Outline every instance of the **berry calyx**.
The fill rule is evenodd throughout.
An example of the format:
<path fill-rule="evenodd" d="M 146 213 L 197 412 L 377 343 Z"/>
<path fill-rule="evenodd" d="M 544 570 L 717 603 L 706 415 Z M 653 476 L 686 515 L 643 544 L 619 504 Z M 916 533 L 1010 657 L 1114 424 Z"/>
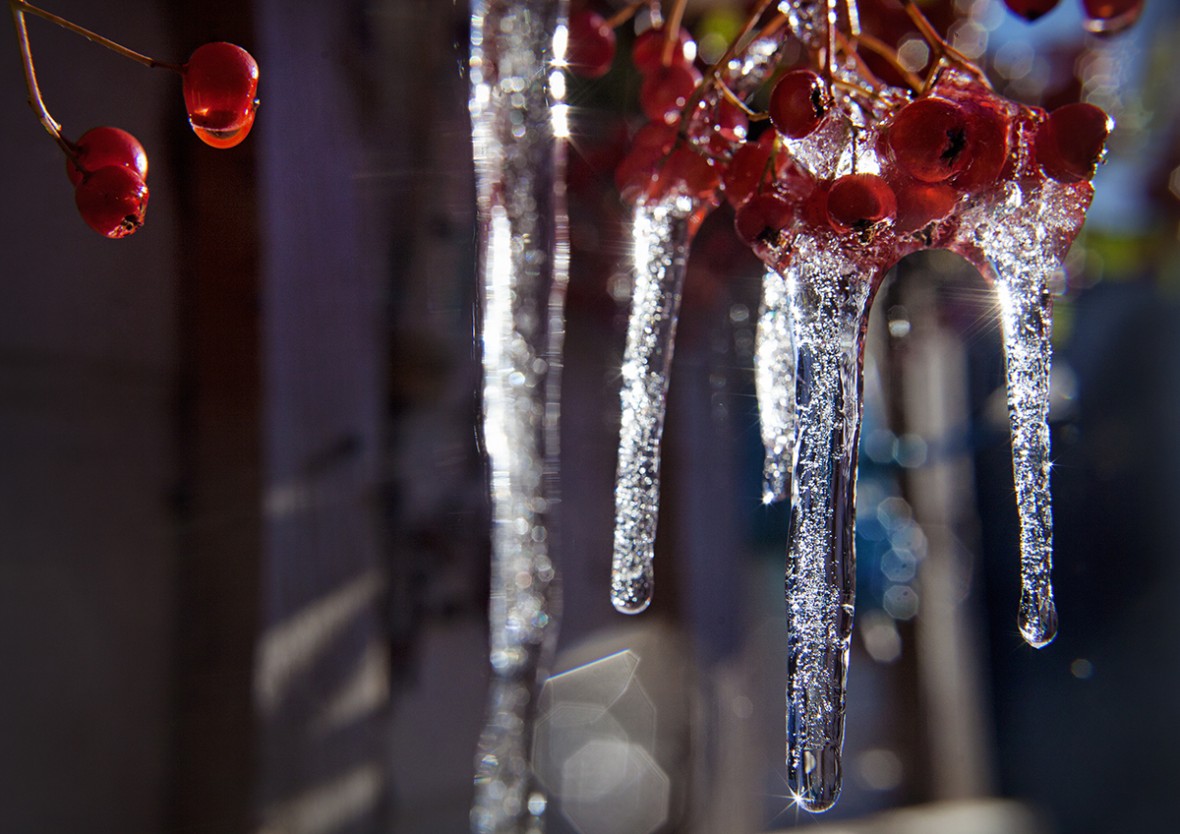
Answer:
<path fill-rule="evenodd" d="M 798 69 L 787 73 L 777 82 L 771 94 L 769 104 L 769 114 L 772 122 L 779 133 L 790 138 L 798 139 L 807 136 L 819 126 L 828 110 L 828 102 L 822 79 L 814 72 L 808 69 Z"/>
<path fill-rule="evenodd" d="M 257 105 L 258 65 L 252 56 L 242 48 L 226 42 L 206 43 L 197 49 L 182 68 L 183 78 L 183 92 L 190 123 L 201 138 L 207 142 L 209 138 L 225 140 L 238 136 L 243 128 L 249 129 Z"/>
<path fill-rule="evenodd" d="M 893 190 L 883 178 L 874 174 L 849 174 L 834 180 L 827 195 L 827 215 L 831 227 L 841 233 L 866 230 L 878 223 L 896 217 L 897 203 Z"/>
<path fill-rule="evenodd" d="M 603 16 L 589 9 L 583 9 L 570 14 L 568 26 L 568 44 L 566 52 L 566 62 L 572 72 L 587 78 L 600 78 L 610 70 L 616 51 L 616 35 Z"/>
<path fill-rule="evenodd" d="M 75 202 L 82 219 L 93 229 L 108 238 L 117 239 L 135 233 L 143 223 L 149 195 L 148 187 L 138 173 L 123 165 L 109 165 L 87 174 L 78 185 L 75 191 Z"/>
<path fill-rule="evenodd" d="M 900 110 L 887 131 L 887 144 L 899 167 L 914 178 L 927 183 L 942 182 L 964 170 L 972 159 L 974 141 L 968 113 L 959 105 L 949 100 L 935 97 L 922 97 L 908 104 Z"/>
<path fill-rule="evenodd" d="M 1060 0 L 1004 0 L 1007 7 L 1015 14 L 1030 22 L 1035 21 L 1053 9 L 1059 4 Z"/>
<path fill-rule="evenodd" d="M 638 36 L 632 48 L 632 61 L 639 72 L 646 75 L 652 73 L 664 65 L 662 59 L 665 43 L 665 28 L 650 28 Z M 696 56 L 696 45 L 688 31 L 680 27 L 678 37 L 671 54 L 670 65 L 691 66 Z"/>
<path fill-rule="evenodd" d="M 1048 175 L 1059 182 L 1070 183 L 1092 178 L 1103 153 L 1112 124 L 1106 113 L 1096 106 L 1086 103 L 1075 103 L 1060 107 L 1052 112 L 1037 130 L 1035 142 L 1037 160 Z"/>
<path fill-rule="evenodd" d="M 148 170 L 148 159 L 142 144 L 131 134 L 119 128 L 103 126 L 91 129 L 82 135 L 74 145 L 75 154 L 66 158 L 66 173 L 72 184 L 76 187 L 87 175 L 107 166 L 124 166 L 146 181 Z"/>
<path fill-rule="evenodd" d="M 645 115 L 653 121 L 671 124 L 679 119 L 682 111 L 701 79 L 701 75 L 692 65 L 674 64 L 666 67 L 660 66 L 646 76 L 639 94 L 640 105 Z"/>

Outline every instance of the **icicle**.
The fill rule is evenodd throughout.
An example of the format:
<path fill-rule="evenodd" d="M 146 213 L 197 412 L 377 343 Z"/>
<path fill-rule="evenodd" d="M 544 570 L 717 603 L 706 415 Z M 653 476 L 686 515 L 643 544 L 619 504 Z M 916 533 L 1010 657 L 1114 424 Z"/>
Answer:
<path fill-rule="evenodd" d="M 1048 417 L 1052 313 L 1050 280 L 1062 271 L 1061 261 L 1082 224 L 1091 194 L 1089 183 L 1067 185 L 1053 182 L 1010 184 L 1002 196 L 1004 205 L 978 224 L 974 238 L 982 253 L 981 271 L 992 278 L 997 293 L 1005 358 L 1015 483 L 1020 526 L 1021 592 L 1018 621 L 1024 640 L 1038 648 L 1048 645 L 1056 635 L 1057 617 L 1051 586 L 1052 535 Z"/>
<path fill-rule="evenodd" d="M 632 223 L 633 264 L 635 277 L 624 358 L 622 367 L 621 418 L 615 500 L 614 554 L 612 567 L 611 600 L 617 611 L 633 614 L 647 609 L 652 597 L 654 543 L 658 518 L 660 445 L 664 422 L 669 373 L 689 247 L 695 226 L 699 223 L 699 207 L 687 197 L 676 196 L 636 206 Z"/>
<path fill-rule="evenodd" d="M 554 638 L 552 535 L 557 443 L 557 389 L 567 265 L 561 156 L 554 136 L 562 133 L 560 106 L 550 107 L 561 82 L 552 80 L 555 48 L 564 37 L 564 3 L 549 0 L 474 0 L 471 35 L 471 108 L 477 181 L 481 268 L 484 399 L 483 435 L 489 461 L 493 520 L 490 625 L 492 679 L 487 723 L 480 741 L 471 822 L 475 834 L 521 834 L 540 830 L 539 807 L 528 755 L 536 697 L 547 650 Z"/>
<path fill-rule="evenodd" d="M 795 430 L 795 358 L 790 298 L 794 277 L 784 277 L 773 269 L 766 269 L 763 282 L 762 305 L 757 329 L 755 357 L 755 378 L 760 428 L 764 449 L 763 504 L 772 504 L 784 499 L 788 496 Z"/>
<path fill-rule="evenodd" d="M 788 626 L 787 737 L 787 781 L 797 802 L 807 811 L 824 811 L 834 805 L 841 788 L 841 756 L 845 711 L 845 690 L 855 591 L 854 504 L 861 405 L 863 341 L 870 299 L 880 276 L 871 258 L 849 256 L 822 240 L 801 236 L 794 241 L 789 286 L 793 329 L 795 434 L 793 452 L 792 503 L 786 589 Z"/>

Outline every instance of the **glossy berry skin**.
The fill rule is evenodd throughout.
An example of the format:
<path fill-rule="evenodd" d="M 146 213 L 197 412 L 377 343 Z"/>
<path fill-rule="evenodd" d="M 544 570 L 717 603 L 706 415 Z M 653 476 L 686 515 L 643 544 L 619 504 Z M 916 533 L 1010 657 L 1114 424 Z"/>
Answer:
<path fill-rule="evenodd" d="M 990 188 L 1011 164 L 1010 118 L 989 102 L 965 99 L 959 102 L 968 113 L 969 119 L 967 158 L 967 166 L 950 181 L 959 191 L 974 192 Z"/>
<path fill-rule="evenodd" d="M 632 61 L 639 72 L 646 75 L 653 72 L 662 66 L 662 56 L 665 40 L 665 30 L 652 28 L 647 30 L 638 36 L 632 48 Z M 696 54 L 696 46 L 688 31 L 682 28 L 678 31 L 678 41 L 671 52 L 670 65 L 690 66 Z"/>
<path fill-rule="evenodd" d="M 815 72 L 807 69 L 789 71 L 777 82 L 771 94 L 768 108 L 771 121 L 780 134 L 796 140 L 812 133 L 821 123 L 828 109 L 827 97 L 822 80 Z"/>
<path fill-rule="evenodd" d="M 137 173 L 122 165 L 111 165 L 99 169 L 87 175 L 75 189 L 76 206 L 84 221 L 94 230 L 108 238 L 117 239 L 133 234 L 143 223 L 149 195 L 147 186 Z"/>
<path fill-rule="evenodd" d="M 673 193 L 682 193 L 697 199 L 709 199 L 720 183 L 720 171 L 703 156 L 687 146 L 682 145 L 671 152 L 657 172 L 653 196 L 660 196 Z"/>
<path fill-rule="evenodd" d="M 954 188 L 946 183 L 928 183 L 902 176 L 888 180 L 895 196 L 897 207 L 895 222 L 895 229 L 900 234 L 916 231 L 925 227 L 932 222 L 946 218 L 954 209 L 960 196 Z"/>
<path fill-rule="evenodd" d="M 77 154 L 66 159 L 66 174 L 75 187 L 83 180 L 86 174 L 108 166 L 125 166 L 145 181 L 148 173 L 148 159 L 143 146 L 133 135 L 119 128 L 103 126 L 91 129 L 82 135 L 74 145 Z"/>
<path fill-rule="evenodd" d="M 259 74 L 257 63 L 251 55 L 239 46 L 223 42 L 213 42 L 199 47 L 191 56 L 183 68 L 183 93 L 190 122 L 194 129 L 212 137 L 229 138 L 236 135 L 253 121 Z"/>
<path fill-rule="evenodd" d="M 1109 117 L 1098 107 L 1085 103 L 1076 103 L 1063 106 L 1053 111 L 1037 130 L 1035 141 L 1037 161 L 1050 177 L 1061 182 L 1070 183 L 1092 178 L 1103 153 L 1111 125 Z"/>
<path fill-rule="evenodd" d="M 945 99 L 934 97 L 923 97 L 909 103 L 899 111 L 887 131 L 887 141 L 891 155 L 899 167 L 912 177 L 923 182 L 932 183 L 942 182 L 964 170 L 971 160 L 975 145 L 970 116 L 960 105 Z"/>
<path fill-rule="evenodd" d="M 659 67 L 645 78 L 639 94 L 640 105 L 645 115 L 653 121 L 671 124 L 679 119 L 682 111 L 701 79 L 700 74 L 693 66 L 674 64 L 667 67 Z"/>
<path fill-rule="evenodd" d="M 1144 8 L 1144 0 L 1082 0 L 1083 11 L 1086 18 L 1086 27 L 1089 31 L 1099 34 L 1114 34 L 1122 31 L 1131 25 L 1138 19 Z"/>
<path fill-rule="evenodd" d="M 614 30 L 608 26 L 602 15 L 588 9 L 583 9 L 570 15 L 568 27 L 569 32 L 566 61 L 571 71 L 586 78 L 600 78 L 610 70 L 616 51 L 616 36 Z"/>
<path fill-rule="evenodd" d="M 882 177 L 872 174 L 849 174 L 836 179 L 827 194 L 827 215 L 831 227 L 838 232 L 863 231 L 882 221 L 895 218 L 897 210 L 896 198 L 892 189 Z"/>
<path fill-rule="evenodd" d="M 615 169 L 614 180 L 624 202 L 634 203 L 642 198 L 651 196 L 659 186 L 658 173 L 666 157 L 672 150 L 677 140 L 677 127 L 662 123 L 650 122 L 642 127 L 636 134 L 626 155 Z"/>
<path fill-rule="evenodd" d="M 246 121 L 235 130 L 216 132 L 193 126 L 194 133 L 206 144 L 217 149 L 225 149 L 234 147 L 240 144 L 250 133 L 255 121 L 255 112 L 251 111 Z"/>
<path fill-rule="evenodd" d="M 1004 0 L 1007 7 L 1015 14 L 1030 22 L 1035 21 L 1052 10 L 1059 4 L 1060 0 Z"/>

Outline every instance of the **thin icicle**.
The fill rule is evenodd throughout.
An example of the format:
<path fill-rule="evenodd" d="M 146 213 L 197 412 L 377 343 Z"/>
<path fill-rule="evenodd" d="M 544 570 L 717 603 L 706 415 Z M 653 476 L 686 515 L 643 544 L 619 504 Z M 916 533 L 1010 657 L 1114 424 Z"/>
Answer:
<path fill-rule="evenodd" d="M 484 405 L 483 436 L 489 461 L 493 520 L 490 613 L 490 660 L 492 671 L 487 722 L 478 749 L 471 826 L 475 834 L 530 834 L 541 831 L 541 821 L 528 754 L 538 689 L 555 629 L 552 503 L 557 459 L 557 389 L 568 256 L 564 236 L 564 199 L 550 85 L 556 31 L 564 31 L 564 3 L 548 0 L 474 0 L 472 17 L 471 108 L 477 181 L 481 268 Z"/>
<path fill-rule="evenodd" d="M 769 267 L 764 274 L 761 310 L 757 328 L 755 358 L 755 380 L 761 435 L 764 448 L 763 504 L 775 503 L 788 497 L 790 484 L 795 428 L 795 360 L 793 326 L 790 303 L 791 285 L 795 279 L 783 276 Z"/>
<path fill-rule="evenodd" d="M 983 270 L 992 277 L 997 292 L 1005 357 L 1015 483 L 1020 529 L 1021 593 L 1018 618 L 1021 634 L 1030 645 L 1039 648 L 1050 644 L 1057 631 L 1057 616 L 1051 586 L 1052 528 L 1048 415 L 1052 316 L 1051 280 L 1062 271 L 1061 261 L 1082 224 L 1091 193 L 1088 183 L 1068 185 L 1048 181 L 1042 184 L 1010 185 L 1004 194 L 1002 211 L 993 211 L 991 220 L 980 223 L 975 239 L 986 259 Z"/>
<path fill-rule="evenodd" d="M 669 373 L 689 247 L 699 208 L 690 198 L 675 197 L 635 207 L 632 225 L 632 248 L 635 280 L 622 371 L 621 418 L 615 500 L 614 548 L 610 599 L 617 610 L 631 614 L 646 610 L 652 599 L 654 544 L 658 517 L 660 445 L 664 423 Z"/>

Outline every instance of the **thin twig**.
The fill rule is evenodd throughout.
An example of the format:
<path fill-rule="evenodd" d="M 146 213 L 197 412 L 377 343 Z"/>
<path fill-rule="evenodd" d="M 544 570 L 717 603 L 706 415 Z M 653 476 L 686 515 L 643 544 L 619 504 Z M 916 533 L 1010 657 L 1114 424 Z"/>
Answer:
<path fill-rule="evenodd" d="M 30 45 L 26 21 L 22 12 L 16 5 L 10 3 L 10 10 L 15 24 L 30 106 L 36 114 L 41 124 L 63 151 L 70 157 L 76 156 L 76 149 L 63 137 L 61 124 L 54 119 L 48 111 L 43 99 L 36 76 Z"/>
<path fill-rule="evenodd" d="M 161 68 L 180 73 L 184 70 L 181 65 L 158 60 L 134 51 L 118 43 L 57 15 L 33 5 L 25 0 L 9 0 L 9 4 L 14 13 L 26 12 L 46 20 L 83 37 L 120 55 L 150 68 Z"/>

